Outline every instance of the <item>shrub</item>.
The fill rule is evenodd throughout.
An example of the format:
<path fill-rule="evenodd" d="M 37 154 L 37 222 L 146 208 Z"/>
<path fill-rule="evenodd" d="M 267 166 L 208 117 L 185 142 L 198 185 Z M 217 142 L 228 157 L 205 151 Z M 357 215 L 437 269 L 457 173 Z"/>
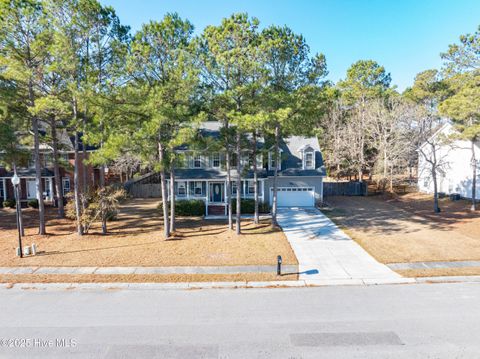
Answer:
<path fill-rule="evenodd" d="M 27 202 L 28 203 L 28 207 L 29 207 L 33 208 L 38 209 L 39 205 L 38 200 L 36 199 L 32 199 Z"/>
<path fill-rule="evenodd" d="M 205 215 L 205 203 L 203 200 L 195 199 L 189 200 L 181 200 L 175 201 L 175 215 L 180 216 L 201 216 Z M 157 207 L 160 212 L 163 213 L 163 202 L 160 202 Z"/>
<path fill-rule="evenodd" d="M 241 199 L 241 213 L 244 214 L 254 214 L 255 207 L 255 203 L 254 199 Z M 259 202 L 259 213 L 269 213 L 270 209 L 270 207 L 268 203 L 263 202 Z M 232 200 L 232 213 L 236 213 L 236 199 Z"/>
<path fill-rule="evenodd" d="M 4 208 L 8 207 L 11 208 L 15 208 L 16 204 L 16 203 L 15 199 L 7 199 L 3 201 L 3 206 Z"/>

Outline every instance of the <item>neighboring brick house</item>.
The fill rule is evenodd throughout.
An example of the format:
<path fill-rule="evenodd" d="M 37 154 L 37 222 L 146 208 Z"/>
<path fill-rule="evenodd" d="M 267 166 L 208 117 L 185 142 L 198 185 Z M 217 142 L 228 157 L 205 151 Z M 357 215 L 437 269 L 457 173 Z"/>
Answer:
<path fill-rule="evenodd" d="M 65 133 L 60 133 L 59 138 L 60 146 L 59 155 L 61 163 L 60 170 L 61 182 L 61 197 L 65 197 L 73 188 L 74 151 L 73 140 Z M 55 183 L 53 163 L 53 150 L 48 144 L 41 144 L 40 150 L 43 196 L 47 204 L 52 204 L 57 197 L 55 190 Z M 28 200 L 36 198 L 35 175 L 35 164 L 33 158 L 33 149 L 32 154 L 26 166 L 17 168 L 17 173 L 20 178 L 20 199 L 24 205 Z M 14 194 L 12 182 L 13 172 L 0 165 L 0 204 L 6 199 L 14 199 Z M 98 185 L 100 177 L 100 173 L 98 168 L 94 168 L 90 165 L 86 165 L 88 186 L 93 186 Z M 79 178 L 80 188 L 83 188 L 83 165 L 79 170 Z M 87 146 L 86 151 L 86 159 L 95 148 Z M 83 145 L 80 140 L 80 159 L 83 160 Z"/>
<path fill-rule="evenodd" d="M 278 166 L 278 205 L 288 207 L 298 206 L 309 207 L 323 200 L 323 178 L 326 174 L 318 139 L 314 137 L 291 136 L 282 140 L 280 146 L 280 156 L 281 160 Z M 183 167 L 175 170 L 175 196 L 177 200 L 188 199 L 200 199 L 205 202 L 207 214 L 221 214 L 226 213 L 226 172 L 225 151 L 208 149 L 204 151 L 193 151 L 187 146 L 182 146 L 176 151 L 182 154 L 185 159 Z M 265 148 L 264 140 L 260 138 L 257 145 L 260 153 L 257 158 L 259 186 L 258 190 L 260 201 L 271 204 L 275 163 L 273 148 Z M 152 173 L 127 183 L 127 188 L 132 195 L 140 197 L 160 197 L 159 173 Z M 251 149 L 242 154 L 241 159 L 244 170 L 242 177 L 241 193 L 243 198 L 254 198 L 254 187 Z M 205 138 L 219 139 L 221 123 L 212 121 L 203 124 L 199 134 Z M 232 190 L 232 196 L 236 195 L 236 183 L 237 173 L 235 168 L 236 164 L 237 154 L 233 153 L 231 162 Z"/>

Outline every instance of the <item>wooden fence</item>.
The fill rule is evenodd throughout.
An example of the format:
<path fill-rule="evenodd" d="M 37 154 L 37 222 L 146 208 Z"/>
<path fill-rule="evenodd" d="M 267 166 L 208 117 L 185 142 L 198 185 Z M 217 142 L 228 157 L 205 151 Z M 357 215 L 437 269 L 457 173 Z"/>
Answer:
<path fill-rule="evenodd" d="M 139 183 L 133 183 L 128 187 L 128 191 L 131 196 L 135 198 L 161 198 L 161 187 L 159 183 L 149 183 L 145 184 Z"/>
<path fill-rule="evenodd" d="M 323 197 L 334 196 L 361 196 L 366 195 L 367 191 L 367 185 L 365 182 L 359 183 L 361 182 L 323 182 Z"/>

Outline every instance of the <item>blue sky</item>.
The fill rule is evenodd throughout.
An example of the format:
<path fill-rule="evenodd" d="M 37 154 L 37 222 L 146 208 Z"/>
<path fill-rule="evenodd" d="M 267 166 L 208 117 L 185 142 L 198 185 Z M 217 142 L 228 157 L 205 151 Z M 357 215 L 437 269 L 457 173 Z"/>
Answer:
<path fill-rule="evenodd" d="M 206 25 L 220 23 L 221 19 L 235 12 L 246 12 L 260 20 L 262 26 L 267 26 L 272 24 L 287 25 L 296 32 L 305 35 L 313 53 L 320 52 L 326 55 L 329 72 L 329 80 L 336 81 L 344 77 L 347 69 L 352 63 L 360 59 L 372 59 L 383 65 L 392 76 L 392 82 L 401 90 L 411 85 L 416 74 L 426 69 L 441 67 L 440 52 L 445 51 L 450 43 L 456 42 L 461 34 L 474 32 L 480 23 L 480 0 L 302 0 L 121 0 L 101 0 L 102 3 L 113 6 L 122 22 L 132 27 L 132 31 L 139 29 L 143 23 L 153 20 L 159 20 L 168 12 L 177 12 L 181 16 L 190 20 L 196 26 L 196 33 L 200 33 Z"/>

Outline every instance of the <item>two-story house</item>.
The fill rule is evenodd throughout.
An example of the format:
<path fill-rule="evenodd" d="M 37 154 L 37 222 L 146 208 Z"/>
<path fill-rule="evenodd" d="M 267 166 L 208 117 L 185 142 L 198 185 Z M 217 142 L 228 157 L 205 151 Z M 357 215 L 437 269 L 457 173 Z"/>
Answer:
<path fill-rule="evenodd" d="M 280 146 L 279 162 L 275 163 L 274 149 L 265 147 L 265 142 L 260 138 L 257 143 L 258 149 L 257 163 L 258 173 L 258 194 L 261 202 L 272 204 L 274 169 L 278 167 L 278 205 L 288 207 L 310 207 L 323 200 L 323 178 L 326 174 L 318 139 L 314 137 L 291 136 L 282 140 Z M 191 149 L 187 146 L 182 146 L 176 150 L 183 155 L 184 163 L 182 167 L 175 170 L 175 196 L 176 200 L 189 199 L 199 199 L 204 200 L 207 214 L 226 214 L 226 197 L 227 179 L 225 150 L 207 148 L 201 151 Z M 239 156 L 237 153 L 231 153 L 231 188 L 232 196 L 236 196 L 237 190 L 241 191 L 242 198 L 253 198 L 255 189 L 253 178 L 253 158 L 251 150 L 247 150 Z M 160 196 L 159 175 L 153 173 L 130 182 L 127 186 L 130 193 L 139 197 L 146 196 L 154 197 Z M 201 135 L 206 138 L 210 137 L 216 139 L 220 137 L 221 123 L 210 121 L 204 123 L 200 130 Z M 237 178 L 236 163 L 238 159 L 242 161 L 241 188 L 237 188 L 236 180 Z"/>
<path fill-rule="evenodd" d="M 53 204 L 56 198 L 65 198 L 70 191 L 73 191 L 73 178 L 74 155 L 73 138 L 69 137 L 66 132 L 59 132 L 59 147 L 61 187 L 61 191 L 60 196 L 57 195 L 55 187 L 55 180 L 53 164 L 53 151 L 50 145 L 41 142 L 40 149 L 40 156 L 42 179 L 42 189 L 43 197 L 47 204 Z M 17 167 L 17 174 L 20 178 L 20 199 L 24 207 L 30 199 L 36 199 L 35 163 L 33 157 L 33 149 L 29 149 L 31 155 L 28 161 L 24 164 Z M 0 165 L 0 205 L 6 199 L 15 199 L 14 191 L 11 179 L 14 175 L 12 171 Z M 87 171 L 86 178 L 88 185 L 91 186 L 99 183 L 100 174 L 99 169 L 88 165 L 79 167 L 79 180 L 80 188 L 82 188 L 84 180 L 83 169 Z M 95 148 L 87 146 L 86 151 L 86 159 Z M 80 157 L 83 162 L 83 144 L 80 142 Z M 45 130 L 40 132 L 45 135 Z"/>

